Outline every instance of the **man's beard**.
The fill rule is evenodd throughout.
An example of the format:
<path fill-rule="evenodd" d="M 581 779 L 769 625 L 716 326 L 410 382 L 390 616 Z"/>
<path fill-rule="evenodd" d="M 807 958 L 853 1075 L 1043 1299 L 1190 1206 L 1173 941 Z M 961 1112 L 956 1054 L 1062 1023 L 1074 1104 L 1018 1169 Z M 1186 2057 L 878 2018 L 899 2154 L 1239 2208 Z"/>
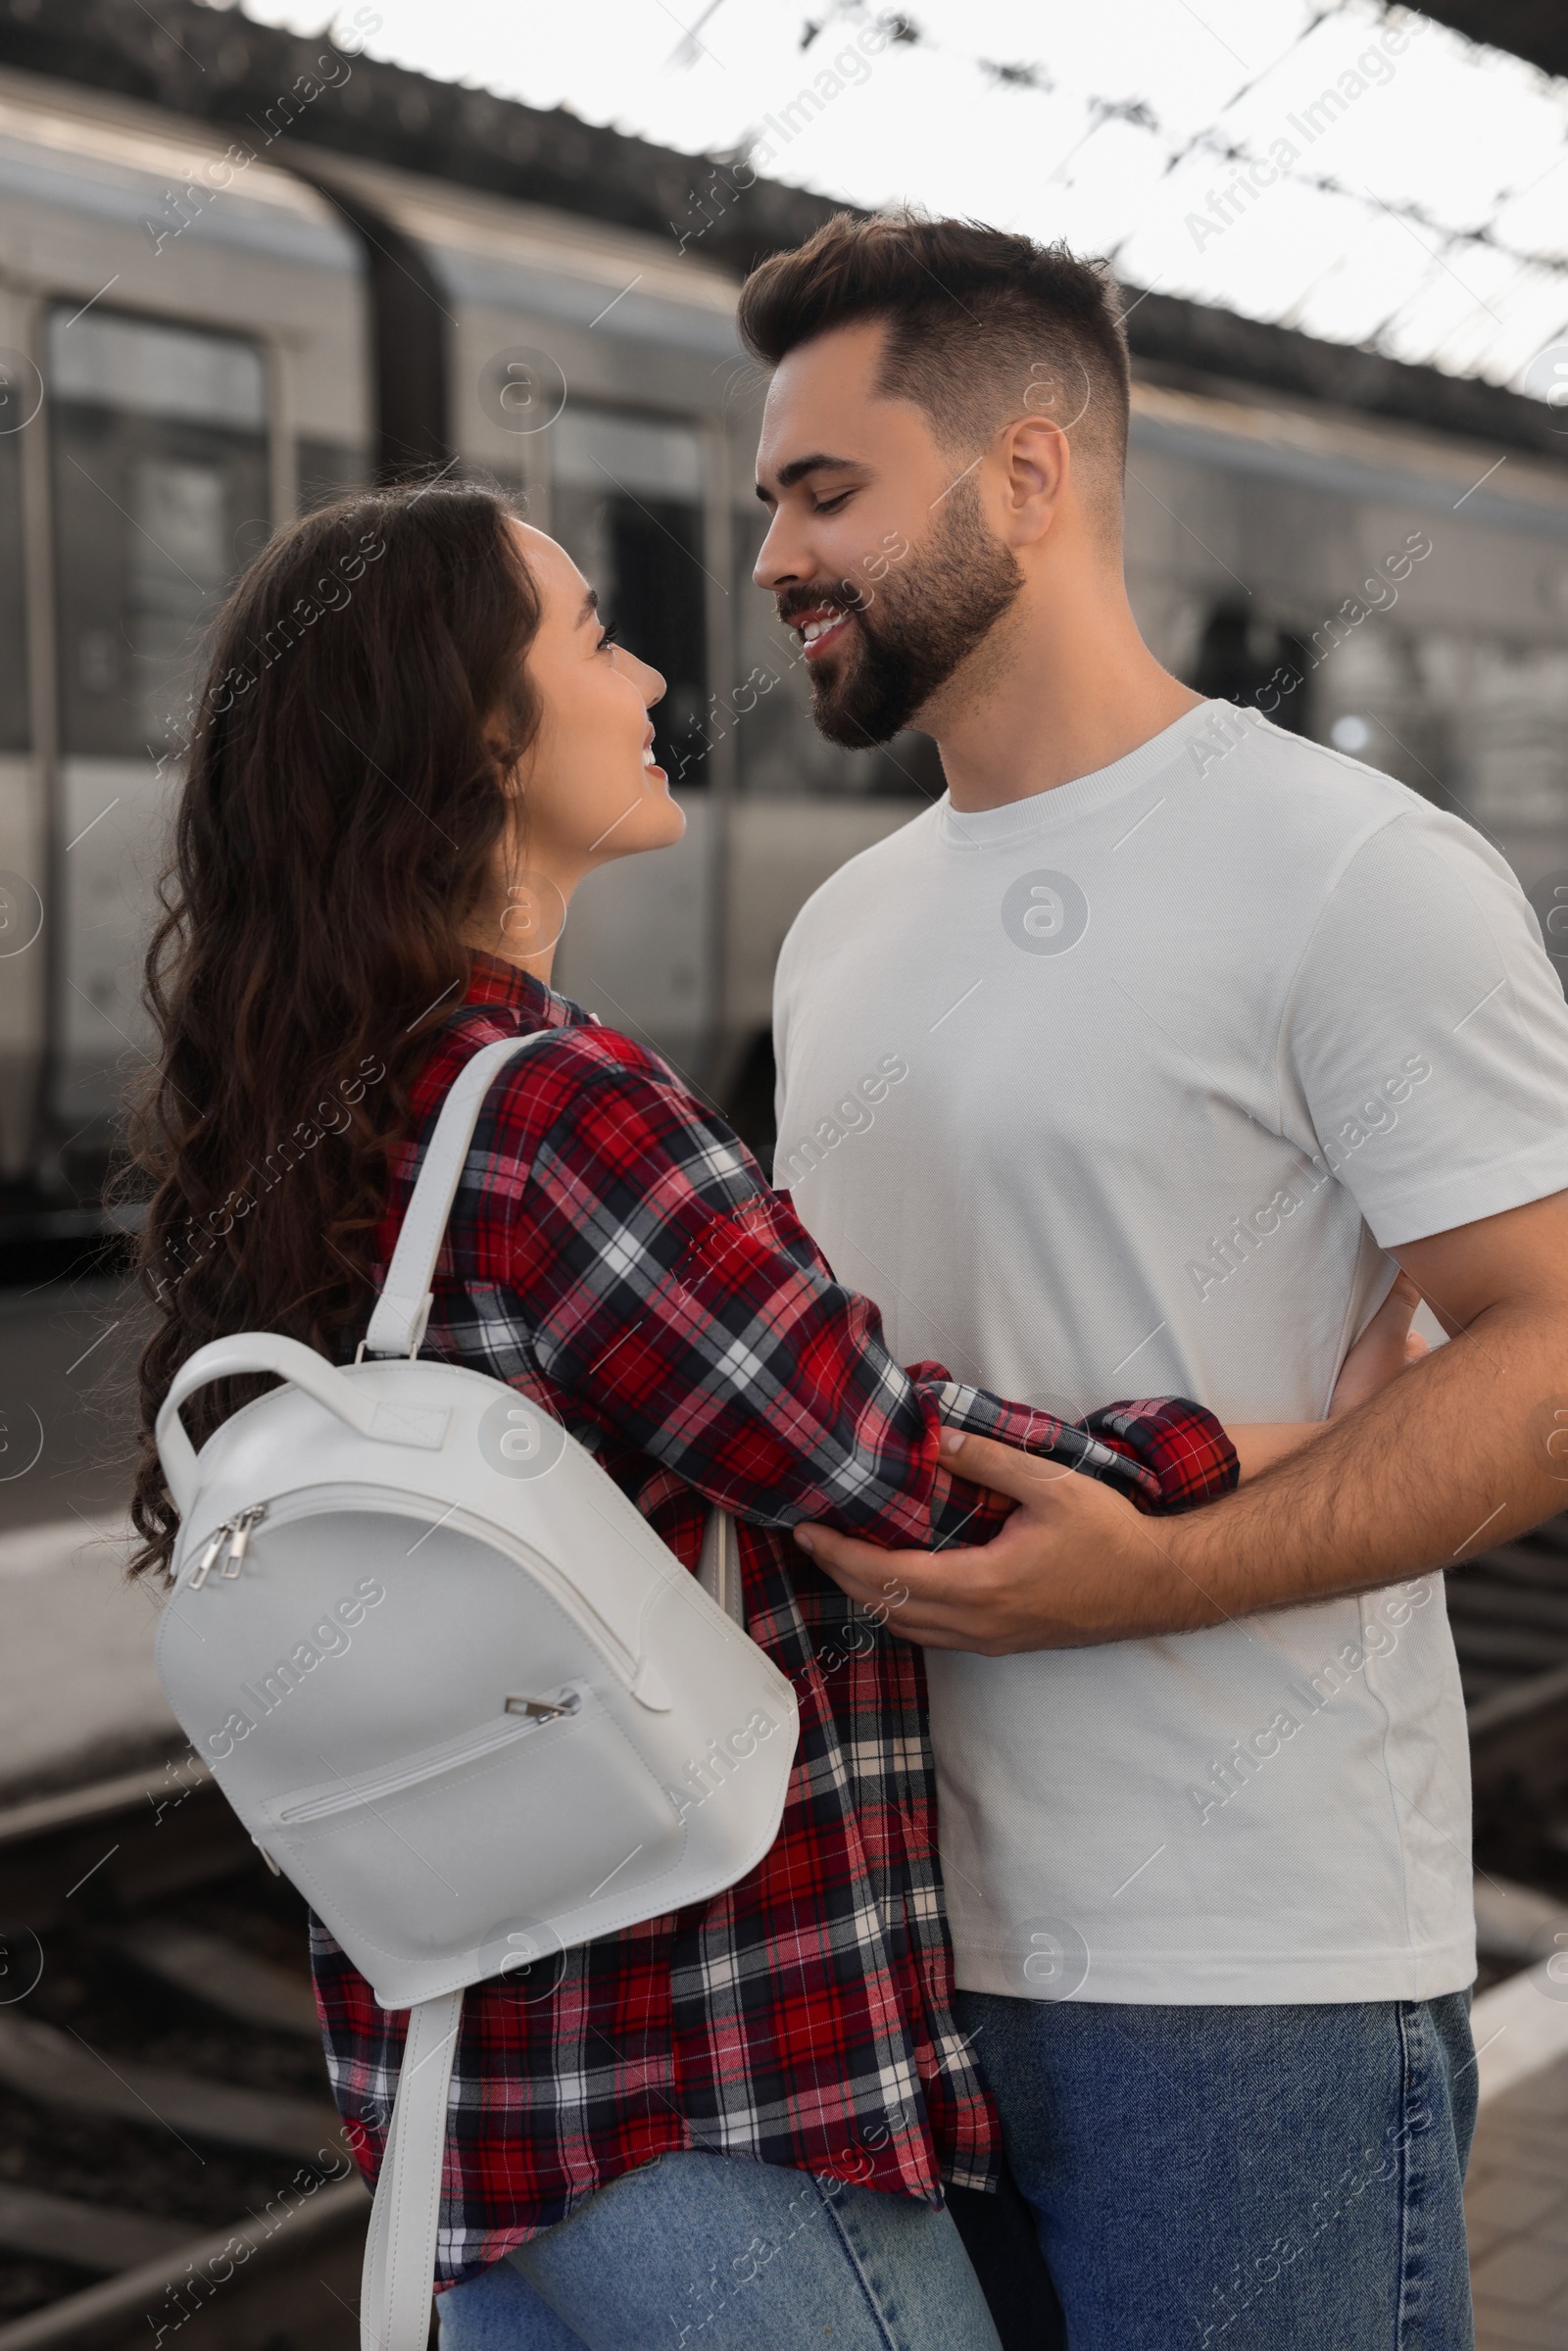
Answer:
<path fill-rule="evenodd" d="M 812 673 L 812 718 L 827 740 L 851 750 L 885 744 L 906 727 L 988 635 L 1021 591 L 1024 576 L 1010 551 L 988 531 L 971 482 L 963 482 L 952 495 L 947 514 L 925 546 L 868 590 L 862 605 L 852 601 L 843 582 L 814 603 L 829 603 L 856 615 L 845 626 L 840 652 L 827 658 L 837 668 Z M 807 595 L 799 590 L 790 597 L 797 610 L 807 609 Z"/>

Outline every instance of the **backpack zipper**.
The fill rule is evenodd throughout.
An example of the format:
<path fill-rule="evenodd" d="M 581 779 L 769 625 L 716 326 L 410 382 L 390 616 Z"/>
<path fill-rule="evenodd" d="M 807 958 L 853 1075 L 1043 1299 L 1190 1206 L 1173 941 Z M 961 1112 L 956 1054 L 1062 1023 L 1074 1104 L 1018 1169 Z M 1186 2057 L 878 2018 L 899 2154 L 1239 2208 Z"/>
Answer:
<path fill-rule="evenodd" d="M 262 1503 L 242 1510 L 220 1525 L 211 1537 L 191 1577 L 188 1589 L 195 1590 L 204 1586 L 227 1541 L 228 1554 L 221 1571 L 224 1578 L 237 1578 L 241 1572 L 253 1529 L 268 1515 L 268 1504 Z"/>
<path fill-rule="evenodd" d="M 601 1654 L 616 1679 L 631 1692 L 640 1677 L 640 1658 L 599 1612 L 594 1603 L 527 1543 L 464 1508 L 453 1506 L 440 1515 L 440 1523 L 456 1534 L 466 1534 L 526 1569 Z M 242 1510 L 213 1533 L 187 1588 L 198 1589 L 207 1581 L 227 1540 L 230 1549 L 222 1574 L 238 1577 L 253 1528 L 265 1519 L 276 1527 L 331 1507 L 377 1510 L 416 1520 L 423 1512 L 415 1499 L 399 1490 L 326 1484 Z"/>
<path fill-rule="evenodd" d="M 369 1780 L 355 1782 L 328 1794 L 288 1805 L 273 1816 L 278 1827 L 303 1825 L 345 1810 L 360 1808 L 526 1739 L 543 1727 L 543 1718 L 535 1717 L 518 1722 L 514 1719 L 486 1726 L 481 1732 L 432 1757 L 428 1754 L 390 1768 Z M 580 1710 L 581 1692 L 570 1690 L 551 1715 L 570 1716 Z"/>

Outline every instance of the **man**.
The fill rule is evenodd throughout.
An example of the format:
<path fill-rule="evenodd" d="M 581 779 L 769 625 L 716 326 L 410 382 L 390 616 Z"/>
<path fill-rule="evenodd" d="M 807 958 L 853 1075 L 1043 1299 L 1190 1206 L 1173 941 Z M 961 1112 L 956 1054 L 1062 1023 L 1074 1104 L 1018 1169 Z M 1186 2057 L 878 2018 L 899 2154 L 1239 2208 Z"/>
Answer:
<path fill-rule="evenodd" d="M 1129 379 L 1109 280 L 1069 256 L 970 224 L 841 219 L 748 281 L 740 316 L 752 351 L 774 367 L 757 470 L 771 522 L 755 573 L 804 637 L 818 725 L 839 743 L 879 743 L 916 722 L 940 744 L 948 798 L 832 877 L 797 918 L 778 967 L 779 1181 L 843 1278 L 879 1301 L 895 1351 L 1071 1417 L 1121 1396 L 1184 1392 L 1234 1420 L 1320 1420 L 1344 1353 L 1403 1266 L 1452 1341 L 1232 1496 L 1183 1518 L 1147 1520 L 1102 1489 L 966 1439 L 953 1462 L 1022 1504 L 986 1550 L 894 1556 L 817 1529 L 801 1538 L 840 1582 L 928 1649 L 944 1868 L 961 1996 L 1080 2351 L 1169 2351 L 1176 2343 L 1457 2351 L 1471 2341 L 1460 2188 L 1475 2104 L 1466 1730 L 1438 1567 L 1539 1522 L 1565 1501 L 1547 1444 L 1568 1406 L 1568 1011 L 1512 874 L 1471 830 L 1380 774 L 1180 685 L 1143 645 L 1124 595 L 1119 535 Z"/>

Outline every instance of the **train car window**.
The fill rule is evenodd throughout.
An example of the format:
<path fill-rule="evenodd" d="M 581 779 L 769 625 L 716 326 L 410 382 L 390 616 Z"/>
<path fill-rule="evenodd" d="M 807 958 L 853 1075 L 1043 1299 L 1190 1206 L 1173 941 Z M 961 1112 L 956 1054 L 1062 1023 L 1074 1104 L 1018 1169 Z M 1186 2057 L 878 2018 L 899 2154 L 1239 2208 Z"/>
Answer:
<path fill-rule="evenodd" d="M 1189 683 L 1199 693 L 1263 710 L 1281 729 L 1308 733 L 1308 679 L 1312 661 L 1310 649 L 1297 636 L 1258 620 L 1247 607 L 1226 599 L 1213 610 L 1203 629 Z"/>
<path fill-rule="evenodd" d="M 178 743 L 202 630 L 230 580 L 266 537 L 270 524 L 266 378 L 261 351 L 246 340 L 110 315 L 74 316 L 61 309 L 50 318 L 48 344 L 54 495 L 62 741 L 67 754 L 125 758 Z"/>
<path fill-rule="evenodd" d="M 11 752 L 27 749 L 30 739 L 26 663 L 26 627 L 21 496 L 21 454 L 18 434 L 0 434 L 0 751 Z"/>
<path fill-rule="evenodd" d="M 554 532 L 599 592 L 602 611 L 631 650 L 662 671 L 666 681 L 665 697 L 653 712 L 656 757 L 677 787 L 690 788 L 707 782 L 706 570 L 703 562 L 702 445 L 697 431 L 689 427 L 568 404 L 552 430 L 552 515 Z"/>

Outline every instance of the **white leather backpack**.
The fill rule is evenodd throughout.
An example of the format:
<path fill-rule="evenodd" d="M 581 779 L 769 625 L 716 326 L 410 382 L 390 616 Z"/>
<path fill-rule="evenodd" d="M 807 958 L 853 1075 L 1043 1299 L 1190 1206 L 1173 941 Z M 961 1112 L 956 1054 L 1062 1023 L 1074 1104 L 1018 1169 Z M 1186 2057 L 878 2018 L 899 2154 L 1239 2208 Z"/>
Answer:
<path fill-rule="evenodd" d="M 410 2009 L 409 2037 L 367 2246 L 362 2351 L 425 2351 L 450 2080 L 465 1986 L 549 1960 L 564 1949 L 715 1894 L 754 1867 L 775 1838 L 798 1737 L 794 1690 L 707 1588 L 718 1580 L 727 1522 L 710 1521 L 702 1584 L 685 1570 L 583 1445 L 506 1384 L 453 1364 L 419 1360 L 436 1260 L 485 1092 L 506 1063 L 555 1031 L 486 1046 L 464 1066 L 438 1118 L 368 1335 L 351 1368 L 278 1334 L 249 1333 L 207 1344 L 180 1368 L 157 1422 L 157 1445 L 181 1523 L 156 1657 L 169 1702 L 255 1841 L 306 1898 L 387 2007 Z M 181 1403 L 209 1382 L 257 1372 L 283 1382 L 228 1418 L 196 1454 L 178 1416 Z"/>

